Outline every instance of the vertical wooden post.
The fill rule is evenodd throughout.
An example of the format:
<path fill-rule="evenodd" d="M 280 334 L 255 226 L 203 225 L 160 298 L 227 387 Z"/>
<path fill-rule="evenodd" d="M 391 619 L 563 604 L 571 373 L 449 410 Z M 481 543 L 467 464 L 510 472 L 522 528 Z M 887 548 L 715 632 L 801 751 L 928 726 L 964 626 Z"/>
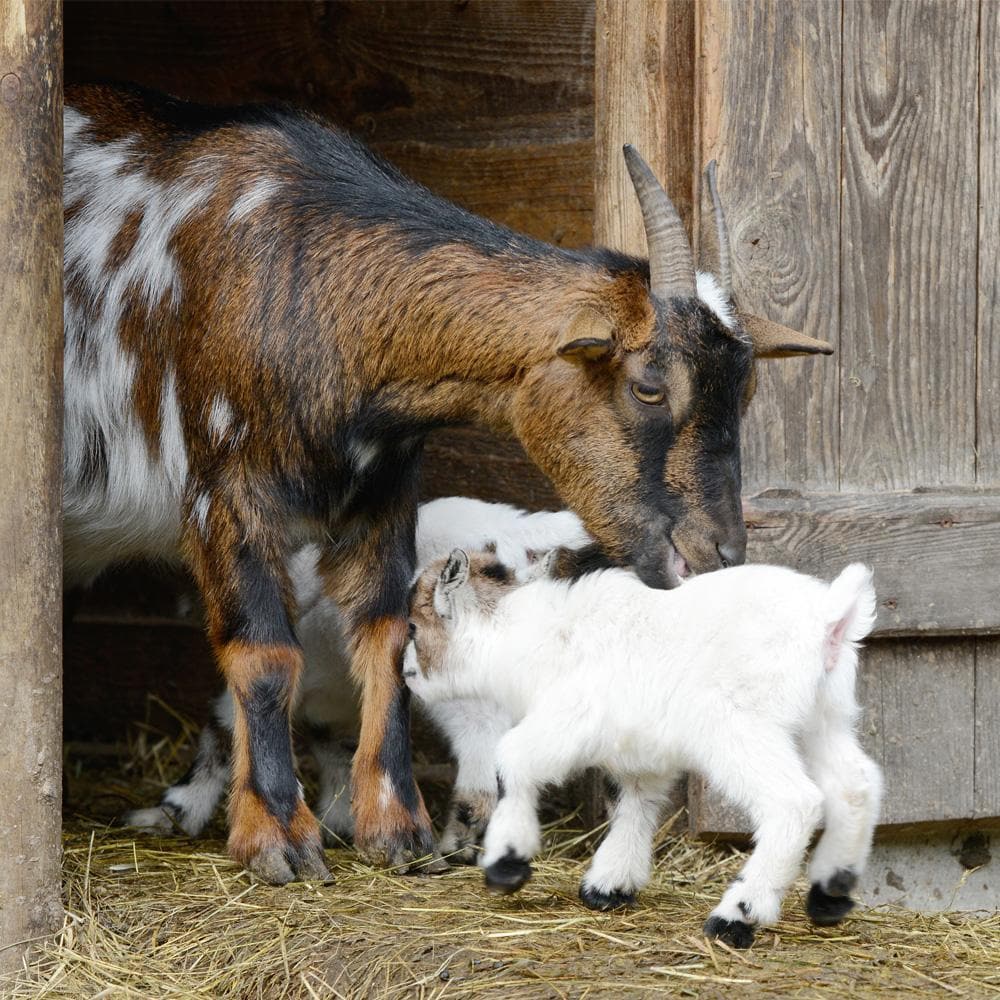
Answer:
<path fill-rule="evenodd" d="M 596 13 L 595 90 L 595 192 L 594 243 L 642 255 L 647 252 L 639 207 L 623 163 L 622 144 L 631 143 L 643 155 L 664 186 L 690 231 L 692 220 L 695 171 L 695 0 L 597 0 Z"/>
<path fill-rule="evenodd" d="M 650 164 L 691 232 L 695 186 L 695 0 L 597 0 L 595 43 L 595 187 L 594 242 L 645 257 L 647 250 L 640 209 L 625 167 L 621 146 L 630 142 Z M 584 778 L 584 821 L 591 829 L 603 819 L 603 787 L 598 777 Z"/>
<path fill-rule="evenodd" d="M 61 561 L 62 209 L 62 7 L 58 0 L 0 0 L 0 329 L 0 563 L 3 574 L 0 597 L 0 976 L 16 967 L 29 942 L 55 931 L 61 925 L 60 878 L 61 844 Z"/>

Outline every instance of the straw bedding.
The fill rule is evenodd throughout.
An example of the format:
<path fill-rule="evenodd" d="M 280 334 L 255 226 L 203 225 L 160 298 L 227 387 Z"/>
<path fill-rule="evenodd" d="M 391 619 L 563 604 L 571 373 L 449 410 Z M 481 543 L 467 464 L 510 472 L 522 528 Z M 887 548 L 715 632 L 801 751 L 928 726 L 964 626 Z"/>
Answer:
<path fill-rule="evenodd" d="M 67 919 L 59 939 L 41 946 L 7 994 L 12 998 L 160 998 L 473 997 L 761 997 L 1000 996 L 1000 914 L 923 916 L 887 907 L 856 911 L 840 928 L 813 929 L 803 915 L 803 883 L 790 892 L 781 924 L 760 934 L 751 952 L 738 953 L 701 937 L 701 924 L 742 861 L 734 848 L 697 843 L 682 834 L 683 816 L 675 814 L 660 831 L 655 876 L 635 909 L 627 913 L 593 914 L 576 901 L 576 890 L 592 835 L 584 834 L 574 812 L 549 825 L 546 852 L 527 887 L 513 898 L 487 896 L 477 869 L 459 867 L 440 877 L 402 877 L 367 867 L 348 849 L 327 853 L 336 884 L 272 888 L 257 883 L 227 859 L 220 827 L 204 840 L 136 838 L 107 824 L 107 818 L 127 804 L 147 803 L 159 782 L 177 776 L 191 730 L 186 726 L 177 739 L 139 739 L 122 758 L 69 759 L 70 800 L 78 816 L 67 819 L 64 871 Z"/>

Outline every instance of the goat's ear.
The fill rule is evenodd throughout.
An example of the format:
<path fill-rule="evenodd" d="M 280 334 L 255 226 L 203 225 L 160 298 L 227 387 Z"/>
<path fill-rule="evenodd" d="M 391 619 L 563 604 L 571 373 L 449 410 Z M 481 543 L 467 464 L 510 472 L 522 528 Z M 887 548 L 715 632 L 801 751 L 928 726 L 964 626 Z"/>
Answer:
<path fill-rule="evenodd" d="M 529 564 L 517 575 L 519 583 L 526 583 L 539 579 L 548 578 L 552 576 L 557 557 L 561 549 L 552 549 L 545 551 L 538 551 L 529 549 L 525 552 Z"/>
<path fill-rule="evenodd" d="M 782 325 L 763 318 L 747 314 L 741 314 L 740 319 L 752 342 L 755 357 L 765 359 L 785 358 L 799 355 L 822 354 L 828 355 L 833 353 L 834 347 L 828 343 L 805 335 Z"/>
<path fill-rule="evenodd" d="M 451 617 L 454 593 L 469 580 L 469 557 L 462 549 L 456 548 L 451 553 L 440 575 L 435 587 L 434 598 L 435 611 L 443 617 Z"/>
<path fill-rule="evenodd" d="M 613 333 L 614 327 L 609 319 L 591 307 L 585 305 L 572 317 L 563 334 L 563 341 L 557 350 L 558 356 L 567 360 L 580 363 L 603 361 L 610 357 L 614 348 Z"/>

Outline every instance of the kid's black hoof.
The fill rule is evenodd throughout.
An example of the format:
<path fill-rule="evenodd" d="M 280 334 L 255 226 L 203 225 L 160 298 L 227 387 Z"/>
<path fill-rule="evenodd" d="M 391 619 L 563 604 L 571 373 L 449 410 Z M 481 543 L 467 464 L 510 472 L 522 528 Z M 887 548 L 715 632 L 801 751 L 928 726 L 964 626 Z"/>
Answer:
<path fill-rule="evenodd" d="M 635 893 L 616 890 L 606 893 L 581 883 L 579 894 L 581 901 L 590 909 L 601 911 L 608 911 L 621 908 L 627 908 L 633 906 L 635 902 Z"/>
<path fill-rule="evenodd" d="M 754 940 L 754 930 L 750 925 L 742 921 L 730 921 L 718 916 L 712 916 L 706 922 L 703 928 L 703 932 L 707 937 L 717 939 L 737 949 L 745 949 L 750 947 Z"/>
<path fill-rule="evenodd" d="M 486 886 L 491 892 L 506 895 L 516 892 L 531 878 L 532 870 L 530 863 L 514 854 L 513 850 L 509 850 L 501 859 L 485 868 L 484 872 Z"/>
<path fill-rule="evenodd" d="M 844 918 L 855 906 L 854 902 L 848 895 L 832 895 L 825 891 L 818 883 L 813 883 L 809 891 L 806 903 L 806 912 L 812 922 L 820 926 L 832 926 L 841 922 Z"/>

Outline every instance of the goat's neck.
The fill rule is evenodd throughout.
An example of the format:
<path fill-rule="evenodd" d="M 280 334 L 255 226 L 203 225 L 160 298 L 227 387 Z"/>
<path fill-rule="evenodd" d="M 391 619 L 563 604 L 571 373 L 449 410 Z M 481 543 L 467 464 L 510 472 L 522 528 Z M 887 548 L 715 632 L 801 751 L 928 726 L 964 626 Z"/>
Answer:
<path fill-rule="evenodd" d="M 553 360 L 570 321 L 581 307 L 599 305 L 614 283 L 614 275 L 594 254 L 565 252 L 554 248 L 538 257 L 514 254 L 488 257 L 470 247 L 449 245 L 416 256 L 386 252 L 386 266 L 368 278 L 373 288 L 352 289 L 363 294 L 370 310 L 355 320 L 359 335 L 340 338 L 347 362 L 358 375 L 362 387 L 402 413 L 427 424 L 480 423 L 499 431 L 510 431 L 513 396 L 526 370 Z"/>

